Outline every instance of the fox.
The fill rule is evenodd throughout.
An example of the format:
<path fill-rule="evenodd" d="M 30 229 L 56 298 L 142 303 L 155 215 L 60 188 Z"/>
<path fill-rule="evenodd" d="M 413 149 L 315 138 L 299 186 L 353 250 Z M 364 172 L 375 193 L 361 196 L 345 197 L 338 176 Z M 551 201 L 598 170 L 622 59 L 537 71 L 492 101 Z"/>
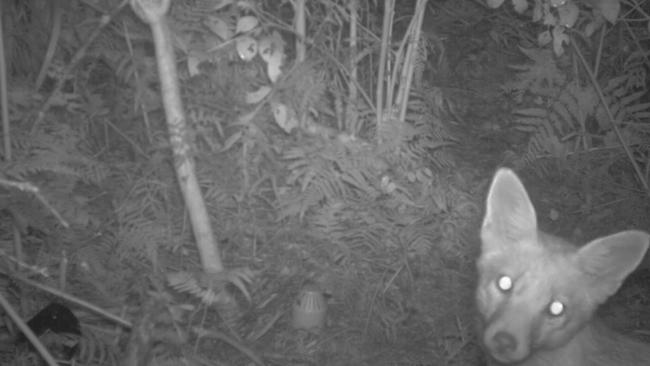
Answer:
<path fill-rule="evenodd" d="M 510 168 L 499 168 L 494 176 L 487 195 L 485 212 L 480 232 L 481 249 L 477 262 L 478 281 L 475 296 L 479 327 L 479 337 L 489 365 L 546 366 L 623 366 L 650 365 L 650 345 L 611 330 L 594 316 L 596 309 L 618 290 L 624 280 L 642 261 L 650 242 L 650 235 L 644 231 L 630 230 L 595 239 L 582 246 L 577 246 L 538 229 L 536 211 L 521 180 Z"/>

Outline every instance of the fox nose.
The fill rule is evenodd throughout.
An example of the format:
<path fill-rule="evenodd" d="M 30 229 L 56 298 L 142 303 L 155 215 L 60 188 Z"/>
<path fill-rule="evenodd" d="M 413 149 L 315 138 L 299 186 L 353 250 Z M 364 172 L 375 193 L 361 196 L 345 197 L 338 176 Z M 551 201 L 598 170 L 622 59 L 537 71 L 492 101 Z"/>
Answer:
<path fill-rule="evenodd" d="M 517 348 L 517 341 L 515 337 L 511 333 L 503 331 L 499 331 L 494 335 L 493 340 L 496 351 L 500 354 L 508 354 L 514 352 Z"/>

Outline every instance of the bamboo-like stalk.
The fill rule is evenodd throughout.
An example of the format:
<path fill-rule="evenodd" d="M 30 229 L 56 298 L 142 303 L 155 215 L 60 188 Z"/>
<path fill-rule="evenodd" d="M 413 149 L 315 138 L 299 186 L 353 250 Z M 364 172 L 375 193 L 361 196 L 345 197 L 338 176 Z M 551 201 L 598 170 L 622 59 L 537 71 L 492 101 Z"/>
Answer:
<path fill-rule="evenodd" d="M 169 27 L 166 18 L 166 13 L 169 8 L 170 0 L 153 1 L 147 0 L 131 0 L 131 5 L 137 15 L 150 26 L 153 36 L 164 107 L 175 163 L 176 172 L 181 190 L 189 215 L 194 235 L 200 255 L 203 270 L 207 273 L 220 273 L 224 269 L 216 240 L 215 240 L 206 206 L 204 202 L 196 174 L 194 160 L 191 154 L 190 135 L 185 116 L 180 95 L 176 65 Z"/>

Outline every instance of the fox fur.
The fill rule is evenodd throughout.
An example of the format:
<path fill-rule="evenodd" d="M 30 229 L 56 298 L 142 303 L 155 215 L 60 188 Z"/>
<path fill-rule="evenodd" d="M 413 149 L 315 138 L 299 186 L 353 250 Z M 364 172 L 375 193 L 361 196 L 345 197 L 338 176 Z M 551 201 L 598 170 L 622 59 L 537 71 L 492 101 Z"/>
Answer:
<path fill-rule="evenodd" d="M 650 365 L 650 345 L 624 336 L 609 329 L 593 317 L 598 306 L 617 291 L 623 281 L 640 263 L 649 246 L 650 236 L 646 232 L 631 230 L 596 239 L 580 247 L 538 230 L 535 209 L 521 181 L 513 171 L 503 168 L 495 174 L 487 197 L 486 210 L 481 230 L 481 253 L 477 263 L 479 279 L 476 295 L 481 340 L 491 365 L 544 366 L 623 366 Z"/>

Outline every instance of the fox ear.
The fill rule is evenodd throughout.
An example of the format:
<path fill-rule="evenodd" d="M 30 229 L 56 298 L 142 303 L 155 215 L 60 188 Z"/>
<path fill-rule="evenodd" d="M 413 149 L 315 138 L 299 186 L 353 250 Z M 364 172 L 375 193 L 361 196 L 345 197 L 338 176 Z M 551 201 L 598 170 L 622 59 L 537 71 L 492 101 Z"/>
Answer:
<path fill-rule="evenodd" d="M 534 207 L 522 183 L 515 173 L 509 169 L 501 168 L 496 173 L 491 184 L 487 198 L 486 211 L 481 230 L 481 236 L 483 243 L 483 249 L 491 249 L 485 246 L 515 243 L 523 239 L 537 236 L 537 221 Z"/>
<path fill-rule="evenodd" d="M 597 239 L 585 245 L 577 253 L 577 263 L 580 269 L 593 279 L 593 290 L 592 297 L 601 303 L 617 291 L 623 281 L 641 262 L 650 244 L 650 235 L 641 231 L 630 230 Z"/>

